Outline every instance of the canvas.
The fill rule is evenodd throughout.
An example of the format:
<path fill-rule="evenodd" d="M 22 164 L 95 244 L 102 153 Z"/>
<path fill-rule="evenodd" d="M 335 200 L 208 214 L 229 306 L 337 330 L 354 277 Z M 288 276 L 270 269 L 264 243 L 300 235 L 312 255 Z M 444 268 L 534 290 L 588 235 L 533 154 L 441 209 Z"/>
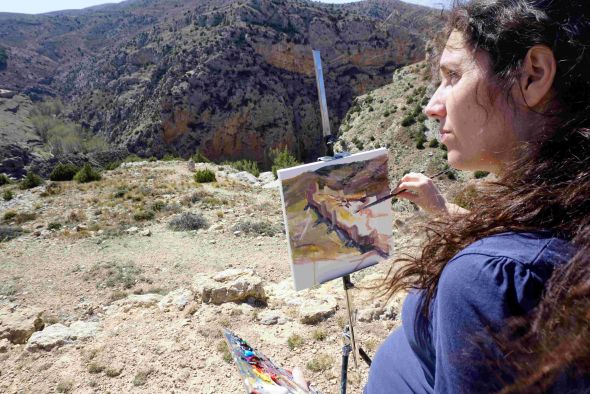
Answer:
<path fill-rule="evenodd" d="M 281 195 L 293 277 L 296 290 L 308 288 L 373 265 L 389 257 L 392 246 L 392 226 L 393 216 L 390 199 L 366 208 L 362 208 L 371 203 L 390 194 L 386 149 L 377 149 L 326 162 L 319 162 L 277 171 L 281 185 Z"/>

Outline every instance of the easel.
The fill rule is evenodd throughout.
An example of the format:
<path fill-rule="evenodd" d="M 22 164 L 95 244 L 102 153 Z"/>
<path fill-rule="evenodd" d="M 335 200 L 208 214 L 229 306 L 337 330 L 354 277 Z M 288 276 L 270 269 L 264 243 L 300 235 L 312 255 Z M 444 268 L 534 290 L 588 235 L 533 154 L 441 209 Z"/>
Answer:
<path fill-rule="evenodd" d="M 346 306 L 348 317 L 348 325 L 344 326 L 342 334 L 343 341 L 340 390 L 340 394 L 346 394 L 348 365 L 350 353 L 353 355 L 354 368 L 358 368 L 357 355 L 357 349 L 354 332 L 354 312 L 350 290 L 354 287 L 349 274 L 342 277 L 346 301 Z M 313 54 L 318 94 L 320 102 L 320 108 L 324 141 L 326 149 L 326 156 L 320 157 L 317 161 L 329 161 L 348 156 L 349 152 L 344 152 L 334 155 L 334 145 L 337 140 L 331 133 L 328 114 L 320 52 L 316 50 L 312 50 Z M 365 362 L 370 366 L 372 361 L 367 354 L 362 348 L 358 347 L 358 352 Z"/>

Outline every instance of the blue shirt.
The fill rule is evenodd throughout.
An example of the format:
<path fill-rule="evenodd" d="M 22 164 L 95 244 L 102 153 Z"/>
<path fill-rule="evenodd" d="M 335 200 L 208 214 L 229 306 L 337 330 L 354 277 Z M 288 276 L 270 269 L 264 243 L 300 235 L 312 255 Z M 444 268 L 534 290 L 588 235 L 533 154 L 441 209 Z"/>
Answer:
<path fill-rule="evenodd" d="M 504 233 L 479 240 L 464 249 L 451 259 L 444 269 L 440 278 L 436 296 L 430 308 L 430 317 L 421 314 L 422 292 L 411 292 L 407 297 L 402 310 L 402 326 L 393 332 L 380 347 L 373 360 L 365 390 L 365 394 L 396 393 L 474 393 L 497 392 L 511 377 L 502 375 L 491 367 L 490 356 L 501 360 L 502 355 L 494 344 L 491 333 L 500 331 L 509 317 L 525 314 L 537 305 L 547 282 L 556 266 L 566 263 L 572 256 L 574 251 L 569 243 L 545 233 L 535 234 Z"/>

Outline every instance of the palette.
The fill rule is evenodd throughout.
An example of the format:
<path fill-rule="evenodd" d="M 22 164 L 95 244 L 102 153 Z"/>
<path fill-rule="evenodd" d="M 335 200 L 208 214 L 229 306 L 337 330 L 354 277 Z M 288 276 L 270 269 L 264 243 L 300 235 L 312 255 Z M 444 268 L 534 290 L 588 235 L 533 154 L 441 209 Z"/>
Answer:
<path fill-rule="evenodd" d="M 247 393 L 252 394 L 321 394 L 312 388 L 306 389 L 301 387 L 294 382 L 292 374 L 288 371 L 276 365 L 268 358 L 258 351 L 253 348 L 245 341 L 227 329 L 223 329 L 224 335 L 233 358 L 243 379 L 243 382 Z"/>

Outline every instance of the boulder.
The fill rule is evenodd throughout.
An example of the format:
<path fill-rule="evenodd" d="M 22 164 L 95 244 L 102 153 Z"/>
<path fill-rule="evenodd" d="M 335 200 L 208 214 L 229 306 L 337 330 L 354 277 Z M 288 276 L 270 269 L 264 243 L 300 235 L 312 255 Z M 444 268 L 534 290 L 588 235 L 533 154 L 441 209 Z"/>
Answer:
<path fill-rule="evenodd" d="M 37 310 L 20 309 L 12 310 L 0 310 L 0 339 L 6 339 L 14 344 L 22 344 L 26 343 L 33 333 L 43 329 L 44 325 L 42 318 L 43 311 Z"/>
<path fill-rule="evenodd" d="M 272 182 L 276 181 L 275 180 L 274 174 L 270 171 L 266 172 L 263 172 L 259 175 L 258 179 L 262 184 L 266 184 Z"/>
<path fill-rule="evenodd" d="M 197 299 L 205 303 L 210 303 L 218 305 L 229 302 L 244 302 L 251 298 L 264 301 L 267 299 L 263 285 L 263 280 L 252 270 L 229 269 L 218 273 L 213 276 L 202 274 L 197 275 L 194 280 L 193 289 Z"/>
<path fill-rule="evenodd" d="M 281 183 L 278 179 L 271 182 L 263 184 L 261 188 L 268 189 L 280 188 Z"/>
<path fill-rule="evenodd" d="M 38 350 L 51 350 L 52 348 L 61 346 L 65 344 L 71 343 L 77 340 L 83 340 L 95 336 L 99 329 L 99 324 L 96 322 L 88 322 L 78 321 L 73 323 L 68 327 L 59 323 L 51 325 L 40 331 L 34 333 L 29 339 L 26 346 L 26 349 L 31 351 Z"/>
<path fill-rule="evenodd" d="M 159 294 L 147 293 L 149 294 L 142 294 L 138 295 L 132 294 L 127 296 L 127 297 L 117 301 L 113 304 L 121 307 L 124 311 L 128 311 L 134 308 L 148 308 L 157 305 L 164 297 Z"/>
<path fill-rule="evenodd" d="M 180 311 L 185 309 L 186 306 L 190 303 L 193 298 L 193 294 L 190 290 L 186 289 L 178 289 L 169 293 L 161 299 L 158 304 L 159 310 L 164 310 L 172 308 L 176 308 Z"/>
<path fill-rule="evenodd" d="M 278 311 L 274 311 L 270 310 L 272 311 L 267 311 L 259 314 L 258 317 L 260 324 L 265 325 L 285 324 L 289 319 L 282 313 Z"/>
<path fill-rule="evenodd" d="M 301 323 L 306 324 L 316 324 L 334 315 L 338 308 L 338 304 L 336 298 L 332 296 L 326 296 L 320 299 L 303 300 L 299 310 L 299 318 Z"/>
<path fill-rule="evenodd" d="M 236 181 L 249 184 L 252 185 L 259 185 L 259 181 L 257 177 L 252 174 L 246 171 L 242 171 L 234 174 L 230 173 L 231 174 L 227 174 L 227 178 Z"/>

